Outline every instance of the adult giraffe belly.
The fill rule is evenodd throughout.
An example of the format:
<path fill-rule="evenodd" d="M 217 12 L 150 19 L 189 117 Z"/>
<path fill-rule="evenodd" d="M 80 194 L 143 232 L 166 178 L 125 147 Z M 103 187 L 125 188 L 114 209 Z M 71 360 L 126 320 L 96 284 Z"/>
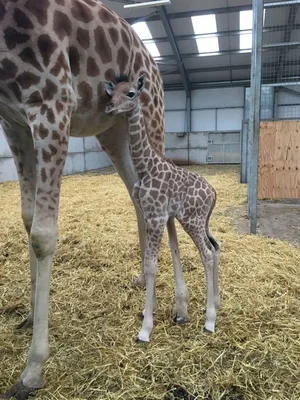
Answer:
<path fill-rule="evenodd" d="M 83 112 L 82 110 L 78 109 L 73 112 L 71 120 L 70 132 L 70 136 L 75 137 L 85 137 L 94 136 L 105 131 L 114 125 L 116 121 L 116 117 L 110 116 L 101 111 L 97 110 L 93 111 L 87 111 Z"/>

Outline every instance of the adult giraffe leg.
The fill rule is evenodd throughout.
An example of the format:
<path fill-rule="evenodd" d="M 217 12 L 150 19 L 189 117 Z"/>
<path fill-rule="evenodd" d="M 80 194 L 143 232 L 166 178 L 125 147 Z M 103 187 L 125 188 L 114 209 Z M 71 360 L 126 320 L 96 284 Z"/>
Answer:
<path fill-rule="evenodd" d="M 6 138 L 11 150 L 18 174 L 21 196 L 21 206 L 23 223 L 29 237 L 33 220 L 36 183 L 36 166 L 35 155 L 31 131 L 18 125 L 13 126 L 3 123 L 3 127 Z M 29 248 L 30 268 L 31 276 L 31 309 L 28 316 L 17 328 L 23 328 L 32 327 L 33 323 L 36 277 L 37 260 L 29 240 L 28 246 Z"/>
<path fill-rule="evenodd" d="M 5 394 L 4 398 L 14 397 L 19 400 L 24 400 L 28 398 L 30 393 L 44 386 L 45 382 L 42 376 L 42 368 L 48 358 L 48 321 L 49 299 L 51 269 L 57 241 L 57 225 L 61 179 L 67 153 L 69 132 L 69 114 L 67 110 L 58 117 L 55 124 L 47 123 L 45 118 L 35 110 L 36 117 L 31 127 L 36 153 L 36 189 L 34 215 L 30 235 L 30 241 L 37 260 L 35 305 L 34 310 L 32 342 L 28 354 L 26 367 L 17 383 Z M 49 105 L 53 110 L 53 104 Z"/>
<path fill-rule="evenodd" d="M 138 286 L 145 286 L 145 276 L 143 270 L 143 265 L 145 246 L 146 229 L 143 215 L 140 209 L 132 197 L 132 192 L 134 184 L 137 182 L 138 178 L 132 162 L 129 150 L 129 144 L 127 128 L 127 122 L 123 119 L 119 118 L 114 126 L 110 128 L 106 131 L 98 135 L 97 138 L 102 148 L 108 155 L 113 165 L 123 181 L 133 202 L 135 209 L 137 218 L 139 237 L 139 241 L 142 259 L 141 268 L 141 272 L 134 282 Z"/>

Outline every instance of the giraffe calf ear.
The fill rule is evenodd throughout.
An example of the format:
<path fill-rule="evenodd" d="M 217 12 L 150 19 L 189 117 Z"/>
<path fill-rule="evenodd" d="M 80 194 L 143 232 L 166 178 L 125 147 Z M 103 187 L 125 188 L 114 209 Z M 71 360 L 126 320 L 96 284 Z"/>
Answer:
<path fill-rule="evenodd" d="M 145 75 L 142 75 L 138 78 L 137 83 L 137 90 L 138 94 L 144 89 L 145 81 Z"/>
<path fill-rule="evenodd" d="M 104 87 L 106 92 L 108 95 L 109 96 L 111 97 L 112 96 L 112 92 L 115 87 L 115 84 L 113 82 L 109 82 L 105 81 L 104 83 Z"/>

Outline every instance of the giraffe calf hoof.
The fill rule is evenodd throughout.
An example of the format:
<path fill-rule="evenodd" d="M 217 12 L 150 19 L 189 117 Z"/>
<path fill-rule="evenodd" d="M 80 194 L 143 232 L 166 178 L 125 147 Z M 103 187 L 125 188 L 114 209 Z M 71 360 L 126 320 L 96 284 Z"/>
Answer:
<path fill-rule="evenodd" d="M 188 317 L 184 317 L 176 315 L 175 315 L 173 319 L 174 323 L 176 323 L 178 325 L 184 325 L 188 323 L 189 323 L 189 319 Z"/>
<path fill-rule="evenodd" d="M 136 340 L 137 345 L 138 344 L 147 344 L 150 342 L 142 340 L 138 338 Z"/>
<path fill-rule="evenodd" d="M 32 394 L 39 388 L 33 388 L 27 387 L 20 381 L 15 384 L 5 393 L 1 395 L 0 394 L 0 399 L 9 399 L 13 398 L 17 400 L 27 400 L 30 396 L 31 398 Z"/>
<path fill-rule="evenodd" d="M 19 330 L 28 329 L 32 329 L 33 327 L 33 320 L 31 318 L 27 318 L 25 319 L 21 322 L 21 323 L 16 326 L 16 329 Z"/>
<path fill-rule="evenodd" d="M 143 275 L 139 275 L 138 277 L 134 279 L 132 283 L 132 287 L 137 288 L 145 288 L 146 284 L 145 277 Z"/>

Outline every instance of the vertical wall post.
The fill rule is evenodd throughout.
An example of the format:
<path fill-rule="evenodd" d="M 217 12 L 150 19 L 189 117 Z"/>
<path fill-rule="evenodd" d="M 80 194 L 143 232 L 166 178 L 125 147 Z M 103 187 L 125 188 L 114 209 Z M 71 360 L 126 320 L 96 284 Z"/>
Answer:
<path fill-rule="evenodd" d="M 187 146 L 188 158 L 187 162 L 189 166 L 190 163 L 190 141 L 191 123 L 191 97 L 189 93 L 186 98 L 186 123 L 187 141 Z"/>
<path fill-rule="evenodd" d="M 257 208 L 258 186 L 258 168 L 259 146 L 260 118 L 261 82 L 262 49 L 263 33 L 263 0 L 253 0 L 253 32 L 252 49 L 251 72 L 251 97 L 250 104 L 249 127 L 249 134 L 250 154 L 249 161 L 250 166 L 248 186 L 248 196 L 250 216 L 250 231 L 252 234 L 256 234 L 257 226 Z"/>
<path fill-rule="evenodd" d="M 240 183 L 244 184 L 247 183 L 247 164 L 248 160 L 247 160 L 248 140 L 248 121 L 243 120 L 242 123 L 241 131 L 240 135 L 241 149 L 241 155 L 240 176 Z"/>

